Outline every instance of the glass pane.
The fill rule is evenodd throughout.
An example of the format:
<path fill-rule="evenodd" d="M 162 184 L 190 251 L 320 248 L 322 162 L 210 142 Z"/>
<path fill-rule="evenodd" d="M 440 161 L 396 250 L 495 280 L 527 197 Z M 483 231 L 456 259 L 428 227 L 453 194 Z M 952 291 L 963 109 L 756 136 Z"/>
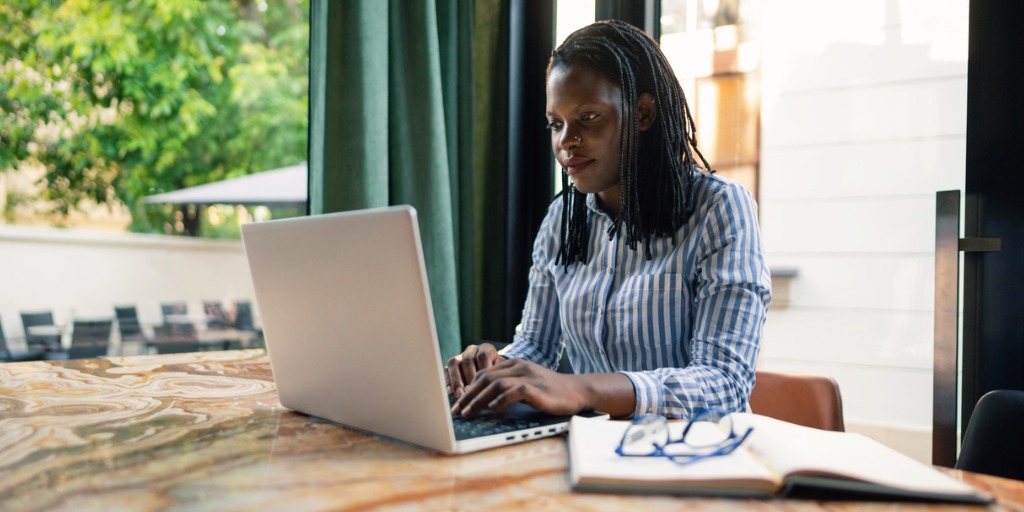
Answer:
<path fill-rule="evenodd" d="M 255 2 L 232 0 L 185 2 L 163 0 L 48 2 L 12 0 L 0 7 L 0 255 L 0 281 L 9 293 L 0 294 L 0 323 L 17 344 L 25 332 L 19 313 L 27 311 L 51 311 L 68 344 L 73 318 L 115 318 L 115 306 L 134 306 L 144 331 L 152 337 L 155 326 L 164 322 L 160 304 L 185 303 L 187 319 L 202 333 L 207 328 L 203 302 L 218 302 L 229 319 L 244 317 L 253 300 L 247 266 L 239 239 L 240 224 L 253 220 L 304 214 L 305 195 L 284 205 L 260 196 L 221 195 L 175 200 L 151 197 L 215 183 L 238 193 L 235 178 L 305 163 L 306 147 L 308 59 L 308 2 Z M 125 344 L 126 353 L 146 349 Z"/>
<path fill-rule="evenodd" d="M 819 2 L 811 0 L 733 1 L 663 0 L 662 44 L 694 107 L 699 142 L 714 167 L 756 192 L 767 258 L 773 270 L 773 301 L 766 324 L 759 364 L 770 369 L 832 374 L 843 391 L 847 427 L 891 439 L 896 448 L 929 463 L 930 457 L 935 191 L 964 188 L 968 0 L 850 0 Z"/>

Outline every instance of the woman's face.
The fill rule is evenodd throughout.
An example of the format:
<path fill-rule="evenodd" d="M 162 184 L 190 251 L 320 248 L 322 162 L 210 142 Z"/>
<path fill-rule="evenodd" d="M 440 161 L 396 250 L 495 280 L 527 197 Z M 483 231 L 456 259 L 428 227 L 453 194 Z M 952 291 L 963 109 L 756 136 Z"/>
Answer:
<path fill-rule="evenodd" d="M 552 149 L 556 158 L 580 192 L 598 194 L 603 207 L 615 215 L 619 214 L 620 204 L 619 173 L 619 158 L 621 146 L 621 130 L 622 108 L 620 87 L 603 75 L 583 66 L 559 66 L 551 69 L 547 82 L 547 116 L 551 133 Z"/>

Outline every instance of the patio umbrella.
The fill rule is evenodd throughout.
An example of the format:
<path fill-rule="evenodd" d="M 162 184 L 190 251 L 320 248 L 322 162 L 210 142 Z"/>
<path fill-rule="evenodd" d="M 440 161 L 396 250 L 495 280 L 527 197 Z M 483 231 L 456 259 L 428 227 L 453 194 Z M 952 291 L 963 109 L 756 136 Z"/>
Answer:
<path fill-rule="evenodd" d="M 177 190 L 145 197 L 144 203 L 192 204 L 197 205 L 228 204 L 259 205 L 304 208 L 307 201 L 307 163 L 302 163 L 293 166 L 261 172 L 239 177 Z"/>

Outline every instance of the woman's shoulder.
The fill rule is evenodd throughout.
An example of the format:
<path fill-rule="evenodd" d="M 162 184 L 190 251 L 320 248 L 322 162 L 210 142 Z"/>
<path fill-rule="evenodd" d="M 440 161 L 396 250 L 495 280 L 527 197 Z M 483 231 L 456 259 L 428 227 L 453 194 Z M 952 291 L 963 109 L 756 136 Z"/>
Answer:
<path fill-rule="evenodd" d="M 695 169 L 695 187 L 698 206 L 725 200 L 730 201 L 753 201 L 753 197 L 749 190 L 739 181 L 700 169 Z"/>

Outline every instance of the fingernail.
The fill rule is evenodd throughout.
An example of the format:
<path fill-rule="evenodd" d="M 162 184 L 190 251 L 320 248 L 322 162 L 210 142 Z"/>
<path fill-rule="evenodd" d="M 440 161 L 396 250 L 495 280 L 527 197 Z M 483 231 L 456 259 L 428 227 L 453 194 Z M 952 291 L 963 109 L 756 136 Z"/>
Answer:
<path fill-rule="evenodd" d="M 460 387 L 455 390 L 455 394 L 457 398 L 461 398 L 465 393 L 463 388 Z"/>

